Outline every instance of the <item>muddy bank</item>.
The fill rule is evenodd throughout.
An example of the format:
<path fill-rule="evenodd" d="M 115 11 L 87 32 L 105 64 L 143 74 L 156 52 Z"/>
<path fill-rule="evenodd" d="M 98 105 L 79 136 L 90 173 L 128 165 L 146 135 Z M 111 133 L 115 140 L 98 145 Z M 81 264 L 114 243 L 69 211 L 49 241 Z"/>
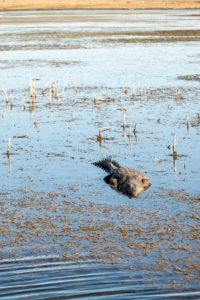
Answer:
<path fill-rule="evenodd" d="M 187 1 L 189 0 L 182 1 L 178 0 L 174 1 L 170 0 L 169 1 L 153 0 L 149 1 L 149 0 L 142 1 L 138 0 L 134 1 L 114 0 L 108 2 L 104 0 L 99 1 L 85 0 L 72 0 L 74 1 L 66 0 L 68 1 L 62 0 L 58 1 L 48 0 L 36 0 L 29 2 L 25 2 L 21 0 L 18 0 L 14 2 L 11 0 L 0 0 L 0 11 L 31 10 L 53 10 L 88 9 L 96 10 L 97 9 L 103 10 L 112 9 L 118 10 L 119 9 L 129 10 L 142 9 L 200 9 L 200 3 L 197 1 Z"/>

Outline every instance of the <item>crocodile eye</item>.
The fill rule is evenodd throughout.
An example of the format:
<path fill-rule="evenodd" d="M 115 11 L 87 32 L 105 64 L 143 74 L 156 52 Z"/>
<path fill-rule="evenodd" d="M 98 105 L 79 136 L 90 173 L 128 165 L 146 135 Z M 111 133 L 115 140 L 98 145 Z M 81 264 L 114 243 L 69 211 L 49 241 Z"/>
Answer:
<path fill-rule="evenodd" d="M 147 179 L 142 179 L 142 183 L 143 183 L 147 182 Z"/>

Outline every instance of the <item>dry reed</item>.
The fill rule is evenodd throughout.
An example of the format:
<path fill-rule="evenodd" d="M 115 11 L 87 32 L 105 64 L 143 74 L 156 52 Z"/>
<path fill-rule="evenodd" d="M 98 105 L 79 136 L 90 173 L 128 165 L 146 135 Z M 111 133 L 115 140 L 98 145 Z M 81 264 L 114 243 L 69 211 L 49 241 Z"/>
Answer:
<path fill-rule="evenodd" d="M 135 137 L 137 133 L 136 127 L 137 129 L 137 123 L 135 123 L 134 130 L 133 130 Z"/>
<path fill-rule="evenodd" d="M 131 132 L 132 124 L 129 124 L 129 128 L 128 137 L 132 136 L 131 135 Z"/>
<path fill-rule="evenodd" d="M 7 151 L 6 153 L 9 157 L 10 153 L 10 147 L 11 141 L 11 137 L 9 137 L 8 142 Z"/>
<path fill-rule="evenodd" d="M 2 90 L 5 96 L 6 100 L 6 104 L 10 103 L 9 102 L 9 99 L 7 91 L 5 87 L 1 84 Z"/>
<path fill-rule="evenodd" d="M 110 94 L 109 89 L 110 88 L 106 87 L 107 97 L 107 99 L 110 99 Z"/>
<path fill-rule="evenodd" d="M 42 94 L 44 95 L 51 84 L 53 80 L 54 79 L 50 79 L 44 86 L 42 90 Z"/>
<path fill-rule="evenodd" d="M 34 84 L 34 80 L 33 79 L 30 83 L 30 101 L 31 105 L 33 101 L 34 103 L 36 96 L 36 92 Z"/>
<path fill-rule="evenodd" d="M 64 94 L 67 84 L 68 80 L 67 79 L 64 83 L 62 91 L 61 98 L 63 99 Z"/>
<path fill-rule="evenodd" d="M 132 98 L 136 97 L 135 96 L 135 90 L 133 86 L 132 91 Z"/>
<path fill-rule="evenodd" d="M 125 126 L 126 116 L 126 112 L 127 114 L 126 110 L 124 110 L 123 117 L 123 123 L 122 127 L 125 128 L 126 124 Z"/>
<path fill-rule="evenodd" d="M 188 119 L 186 125 L 187 123 L 187 132 L 189 135 L 189 121 Z"/>
<path fill-rule="evenodd" d="M 39 117 L 36 117 L 35 119 L 34 126 L 35 126 L 37 131 L 39 131 L 38 123 L 39 121 Z"/>
<path fill-rule="evenodd" d="M 174 134 L 173 147 L 173 154 L 172 155 L 174 160 L 176 160 L 178 156 L 176 150 L 176 133 Z"/>
<path fill-rule="evenodd" d="M 12 111 L 13 105 L 13 98 L 11 93 L 10 96 L 10 107 Z"/>

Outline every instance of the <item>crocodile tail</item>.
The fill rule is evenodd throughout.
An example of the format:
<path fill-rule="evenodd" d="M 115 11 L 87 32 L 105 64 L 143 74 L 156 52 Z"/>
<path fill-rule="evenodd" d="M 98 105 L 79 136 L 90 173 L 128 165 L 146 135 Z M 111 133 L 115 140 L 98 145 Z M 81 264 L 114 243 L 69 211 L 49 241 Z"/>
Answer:
<path fill-rule="evenodd" d="M 106 158 L 97 162 L 95 162 L 92 164 L 100 168 L 101 168 L 106 171 L 106 172 L 111 173 L 115 170 L 121 167 L 120 166 L 116 161 L 115 161 L 110 158 Z"/>

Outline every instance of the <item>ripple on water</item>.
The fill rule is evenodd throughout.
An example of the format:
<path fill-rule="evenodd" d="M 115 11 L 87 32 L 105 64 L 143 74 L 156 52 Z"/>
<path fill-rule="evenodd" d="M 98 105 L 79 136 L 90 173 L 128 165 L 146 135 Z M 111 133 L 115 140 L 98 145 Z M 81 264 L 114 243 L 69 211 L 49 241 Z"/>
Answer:
<path fill-rule="evenodd" d="M 81 262 L 75 263 L 63 260 L 56 256 L 46 257 L 29 257 L 25 259 L 11 260 L 2 260 L 0 267 L 0 279 L 1 283 L 0 292 L 0 297 L 4 299 L 96 299 L 188 299 L 197 299 L 200 295 L 200 291 L 186 287 L 181 290 L 175 288 L 175 283 L 172 276 L 164 278 L 144 278 L 142 273 L 137 273 L 127 266 L 123 265 L 108 265 L 98 264 L 91 260 L 86 262 Z"/>

